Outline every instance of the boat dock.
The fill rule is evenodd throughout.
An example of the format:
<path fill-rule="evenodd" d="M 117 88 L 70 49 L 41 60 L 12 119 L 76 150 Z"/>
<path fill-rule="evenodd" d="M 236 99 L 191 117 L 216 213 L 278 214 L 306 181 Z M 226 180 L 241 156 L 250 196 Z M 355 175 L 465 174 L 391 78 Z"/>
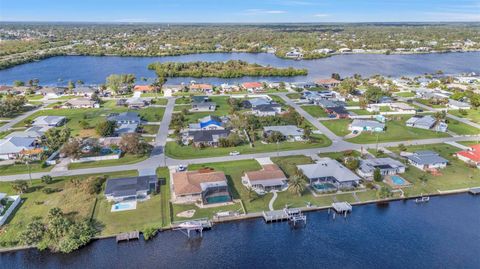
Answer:
<path fill-rule="evenodd" d="M 203 218 L 205 219 L 200 219 L 183 222 L 178 222 L 174 224 L 175 228 L 173 228 L 173 230 L 177 230 L 183 233 L 189 237 L 190 239 L 191 231 L 196 232 L 201 235 L 199 236 L 203 238 L 203 230 L 207 229 L 211 229 L 213 225 L 211 221 L 207 218 Z"/>
<path fill-rule="evenodd" d="M 266 223 L 270 223 L 274 222 L 287 220 L 291 222 L 295 225 L 298 222 L 306 223 L 306 216 L 302 213 L 300 209 L 296 208 L 286 208 L 282 210 L 267 211 L 263 211 L 263 217 Z"/>
<path fill-rule="evenodd" d="M 333 219 L 335 219 L 337 213 L 338 214 L 344 214 L 345 219 L 347 215 L 347 214 L 352 212 L 352 206 L 347 202 L 334 202 L 333 204 L 332 202 L 332 207 L 328 209 L 328 214 L 332 213 L 331 212 L 331 209 L 333 209 Z"/>
<path fill-rule="evenodd" d="M 129 232 L 120 234 L 116 236 L 116 242 L 118 243 L 122 241 L 138 240 L 139 238 L 139 231 L 132 231 L 134 232 Z"/>
<path fill-rule="evenodd" d="M 474 187 L 476 188 L 471 188 L 469 189 L 469 193 L 473 195 L 477 195 L 480 194 L 480 187 Z"/>

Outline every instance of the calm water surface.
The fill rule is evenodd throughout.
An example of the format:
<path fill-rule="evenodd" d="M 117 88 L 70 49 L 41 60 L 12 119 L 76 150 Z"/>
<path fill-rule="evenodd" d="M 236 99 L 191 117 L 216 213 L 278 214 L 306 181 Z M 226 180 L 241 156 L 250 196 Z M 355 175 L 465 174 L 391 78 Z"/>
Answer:
<path fill-rule="evenodd" d="M 377 74 L 396 77 L 407 75 L 416 75 L 435 72 L 440 69 L 447 73 L 454 74 L 464 72 L 480 72 L 480 52 L 464 53 L 421 54 L 413 55 L 383 55 L 363 54 L 339 55 L 323 59 L 298 61 L 281 59 L 271 54 L 261 53 L 257 54 L 243 53 L 217 53 L 199 54 L 165 57 L 125 57 L 65 56 L 55 57 L 36 62 L 24 64 L 0 71 L 0 84 L 10 84 L 15 80 L 28 80 L 37 77 L 42 85 L 64 85 L 69 80 L 81 80 L 88 84 L 95 84 L 104 83 L 107 76 L 114 73 L 134 73 L 137 78 L 145 77 L 150 78 L 155 76 L 154 72 L 147 70 L 147 64 L 154 62 L 178 61 L 176 62 L 244 60 L 248 62 L 279 67 L 288 67 L 305 68 L 309 70 L 309 75 L 290 78 L 269 77 L 263 80 L 276 81 L 307 81 L 322 77 L 328 77 L 334 72 L 339 73 L 343 76 L 348 76 L 356 73 L 366 76 Z M 246 77 L 238 79 L 221 79 L 215 78 L 195 79 L 193 80 L 219 84 L 225 82 L 239 82 L 260 79 Z M 191 78 L 171 78 L 168 83 L 190 82 Z"/>
<path fill-rule="evenodd" d="M 346 219 L 338 218 L 334 221 L 328 215 L 326 211 L 308 213 L 306 228 L 292 229 L 286 222 L 266 225 L 262 220 L 243 221 L 213 226 L 213 230 L 205 232 L 202 239 L 189 239 L 178 231 L 163 232 L 150 242 L 138 241 L 128 243 L 116 244 L 114 240 L 99 240 L 72 254 L 64 255 L 28 250 L 0 255 L 0 268 L 211 268 L 400 268 L 480 268 L 480 197 L 465 195 L 432 198 L 429 204 L 417 205 L 412 201 L 391 203 L 388 207 L 382 208 L 372 205 L 354 207 L 353 214 Z"/>

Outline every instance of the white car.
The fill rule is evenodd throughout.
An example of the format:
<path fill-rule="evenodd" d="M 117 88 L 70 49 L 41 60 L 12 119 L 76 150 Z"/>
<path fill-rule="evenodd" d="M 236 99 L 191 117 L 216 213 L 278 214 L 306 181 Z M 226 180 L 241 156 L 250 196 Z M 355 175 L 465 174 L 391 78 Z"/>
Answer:
<path fill-rule="evenodd" d="M 240 155 L 240 152 L 236 151 L 232 151 L 234 152 L 230 152 L 229 155 L 232 156 Z"/>
<path fill-rule="evenodd" d="M 186 170 L 188 168 L 184 165 L 179 165 L 178 164 L 177 171 L 181 172 Z"/>

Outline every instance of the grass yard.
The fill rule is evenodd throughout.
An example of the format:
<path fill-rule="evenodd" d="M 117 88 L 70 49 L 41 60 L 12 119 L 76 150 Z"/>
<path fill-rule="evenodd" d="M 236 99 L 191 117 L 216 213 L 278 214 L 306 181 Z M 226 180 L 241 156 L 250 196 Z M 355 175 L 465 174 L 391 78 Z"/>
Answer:
<path fill-rule="evenodd" d="M 312 159 L 310 157 L 302 155 L 292 155 L 294 156 L 276 157 L 272 157 L 271 160 L 281 168 L 288 178 L 296 174 L 297 170 L 296 166 L 298 165 L 305 164 L 310 164 L 314 163 Z"/>
<path fill-rule="evenodd" d="M 65 177 L 55 178 L 54 183 L 46 185 L 39 180 L 33 180 L 30 189 L 27 193 L 21 195 L 23 202 L 17 209 L 8 222 L 0 229 L 0 246 L 6 247 L 18 245 L 17 239 L 18 235 L 35 216 L 45 217 L 50 209 L 54 207 L 59 207 L 72 218 L 76 219 L 91 218 L 94 207 L 96 194 L 88 194 L 87 188 L 86 179 L 96 175 L 89 175 Z M 114 173 L 105 174 L 111 178 L 123 176 L 135 176 L 139 173 L 136 171 L 123 171 Z M 11 182 L 0 182 L 0 191 L 12 195 L 16 193 L 12 190 Z M 46 188 L 57 189 L 58 191 L 53 193 L 47 194 L 41 191 Z M 80 181 L 70 181 L 74 179 Z"/>
<path fill-rule="evenodd" d="M 448 113 L 455 116 L 468 119 L 469 120 L 473 122 L 480 123 L 480 110 L 475 109 L 471 109 L 469 110 L 465 110 L 463 111 L 467 114 L 461 114 L 459 110 L 449 110 Z"/>
<path fill-rule="evenodd" d="M 358 151 L 354 150 L 350 150 L 350 151 L 339 152 L 335 152 L 323 153 L 318 154 L 319 157 L 325 158 L 329 158 L 337 160 L 340 160 L 347 156 L 348 153 L 348 156 L 357 157 L 361 157 L 361 153 Z"/>
<path fill-rule="evenodd" d="M 320 106 L 314 105 L 305 105 L 300 107 L 303 109 L 312 116 L 316 118 L 323 117 L 328 117 L 328 115 Z"/>
<path fill-rule="evenodd" d="M 77 163 L 72 163 L 68 164 L 68 169 L 76 169 L 93 168 L 111 166 L 121 165 L 125 165 L 137 163 L 146 160 L 149 156 L 149 154 L 143 155 L 137 156 L 139 155 L 125 154 L 124 156 L 119 159 L 111 160 L 107 160 L 91 162 Z"/>
<path fill-rule="evenodd" d="M 434 108 L 446 108 L 446 105 L 434 104 L 432 104 L 431 105 L 430 100 L 423 99 L 417 98 L 413 100 L 421 104 Z"/>
<path fill-rule="evenodd" d="M 261 167 L 256 160 L 241 160 L 237 161 L 218 163 L 214 163 L 194 165 L 189 165 L 188 170 L 196 170 L 205 167 L 209 167 L 219 171 L 223 171 L 227 177 L 230 192 L 234 199 L 241 199 L 245 207 L 246 213 L 259 212 L 266 210 L 268 210 L 268 203 L 272 197 L 270 193 L 260 197 L 252 196 L 245 186 L 241 182 L 241 178 L 245 172 L 249 171 L 260 170 Z M 224 210 L 212 209 L 211 213 Z"/>
<path fill-rule="evenodd" d="M 233 211 L 237 211 L 243 213 L 242 207 L 240 203 L 236 203 L 231 205 L 219 206 L 208 208 L 200 208 L 193 204 L 172 204 L 173 210 L 173 221 L 181 221 L 191 219 L 207 218 L 211 219 L 217 212 Z M 179 213 L 188 210 L 195 210 L 195 213 L 192 218 L 182 218 L 175 215 Z"/>
<path fill-rule="evenodd" d="M 351 109 L 353 110 L 349 110 L 347 111 L 352 112 L 356 114 L 357 115 L 373 115 L 375 114 L 364 109 Z"/>
<path fill-rule="evenodd" d="M 289 93 L 285 95 L 290 99 L 300 99 L 302 96 L 302 94 L 298 93 Z"/>
<path fill-rule="evenodd" d="M 218 147 L 219 148 L 207 147 L 202 149 L 191 146 L 181 146 L 174 142 L 167 142 L 166 151 L 167 156 L 178 159 L 186 159 L 208 157 L 228 156 L 231 151 L 237 151 L 243 154 L 248 154 L 268 152 L 280 151 L 284 151 L 301 149 L 327 147 L 332 143 L 326 136 L 314 134 L 312 137 L 313 142 L 283 142 L 279 144 L 263 144 L 258 141 L 254 143 L 255 147 L 251 147 L 247 144 L 235 147 L 224 148 Z"/>
<path fill-rule="evenodd" d="M 467 164 L 453 156 L 453 154 L 461 149 L 445 144 L 434 144 L 432 145 L 411 146 L 407 147 L 407 152 L 413 152 L 419 150 L 432 150 L 438 153 L 443 157 L 449 160 L 450 164 L 444 169 L 440 170 L 442 176 L 434 176 L 410 165 L 406 172 L 400 176 L 404 177 L 404 178 L 414 184 L 414 186 L 409 188 L 405 188 L 409 196 L 431 193 L 438 193 L 439 190 L 442 191 L 474 187 L 480 187 L 480 169 L 468 167 Z M 425 184 L 419 179 L 423 174 L 427 180 Z M 399 152 L 399 148 L 388 148 L 394 152 Z"/>
<path fill-rule="evenodd" d="M 412 92 L 397 92 L 399 93 L 394 93 L 395 96 L 408 98 L 410 97 L 414 97 L 416 94 Z"/>
<path fill-rule="evenodd" d="M 456 120 L 448 118 L 448 130 L 460 135 L 476 135 L 480 134 L 480 129 L 478 129 L 474 127 L 464 123 L 460 122 Z"/>
<path fill-rule="evenodd" d="M 0 166 L 0 175 L 6 175 L 23 174 L 28 173 L 29 169 L 27 165 L 23 163 L 19 164 L 15 164 L 5 165 Z M 51 170 L 53 166 L 42 167 L 42 164 L 39 162 L 33 162 L 29 164 L 31 173 L 43 172 L 47 172 Z"/>
<path fill-rule="evenodd" d="M 422 139 L 435 138 L 448 137 L 449 135 L 445 133 L 439 133 L 434 131 L 415 128 L 405 126 L 405 122 L 412 116 L 409 115 L 402 116 L 396 116 L 392 117 L 392 120 L 388 120 L 386 126 L 386 131 L 379 134 L 378 139 L 379 142 L 407 141 L 409 140 Z M 351 120 L 345 119 L 341 119 L 337 120 L 323 121 L 321 122 L 334 133 L 340 136 L 344 136 L 350 133 L 348 126 Z M 369 132 L 364 132 L 358 136 L 347 140 L 350 142 L 360 144 L 367 143 L 376 143 L 377 139 L 377 135 Z M 398 117 L 401 119 L 396 120 Z"/>
<path fill-rule="evenodd" d="M 143 125 L 143 131 L 147 134 L 152 134 L 156 135 L 158 132 L 160 126 L 158 125 Z"/>
<path fill-rule="evenodd" d="M 285 108 L 288 107 L 285 101 L 280 96 L 274 95 L 269 95 L 270 98 L 277 103 L 281 105 Z"/>

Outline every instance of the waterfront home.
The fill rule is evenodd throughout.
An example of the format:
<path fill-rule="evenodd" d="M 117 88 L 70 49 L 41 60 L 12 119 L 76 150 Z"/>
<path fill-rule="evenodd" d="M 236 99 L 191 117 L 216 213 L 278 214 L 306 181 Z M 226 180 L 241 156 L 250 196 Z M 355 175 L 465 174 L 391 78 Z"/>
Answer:
<path fill-rule="evenodd" d="M 229 120 L 225 117 L 221 118 L 222 117 L 209 115 L 205 117 L 198 120 L 198 123 L 194 123 L 189 125 L 189 131 L 208 130 L 224 130 L 225 128 L 226 122 Z"/>
<path fill-rule="evenodd" d="M 355 132 L 369 131 L 370 132 L 383 132 L 385 129 L 385 124 L 377 121 L 371 120 L 364 120 L 356 119 L 348 126 L 348 130 Z"/>
<path fill-rule="evenodd" d="M 187 137 L 187 144 L 190 140 L 191 141 L 195 147 L 210 146 L 217 147 L 221 138 L 227 138 L 231 132 L 228 128 L 223 130 L 205 130 L 193 131 L 189 131 Z"/>
<path fill-rule="evenodd" d="M 333 88 L 339 85 L 340 83 L 340 81 L 333 78 L 327 78 L 325 79 L 319 79 L 314 82 L 317 84 L 317 85 L 328 89 Z"/>
<path fill-rule="evenodd" d="M 246 100 L 242 102 L 242 107 L 247 108 L 254 108 L 261 105 L 268 105 L 272 103 L 272 102 L 273 101 L 266 97 L 257 97 L 259 98 L 254 98 Z"/>
<path fill-rule="evenodd" d="M 449 99 L 447 105 L 448 108 L 456 110 L 463 109 L 463 110 L 467 110 L 471 109 L 471 108 L 470 104 L 463 102 L 458 101 L 451 99 Z"/>
<path fill-rule="evenodd" d="M 36 148 L 36 142 L 37 142 L 36 138 L 30 137 L 8 137 L 10 138 L 0 139 L 0 160 L 18 159 L 21 155 L 30 155 L 25 153 L 29 153 L 28 151 Z"/>
<path fill-rule="evenodd" d="M 405 172 L 405 165 L 398 161 L 394 159 L 390 158 L 374 158 L 370 159 L 361 160 L 358 168 L 356 171 L 360 176 L 370 180 L 373 179 L 375 169 L 379 169 L 381 175 L 385 176 L 386 175 L 394 175 Z"/>
<path fill-rule="evenodd" d="M 149 93 L 150 93 L 154 92 L 156 88 L 150 85 L 135 85 L 133 89 L 134 92 Z"/>
<path fill-rule="evenodd" d="M 209 97 L 205 96 L 193 96 L 192 99 L 192 107 L 191 111 L 196 112 L 194 111 L 200 112 L 215 111 L 216 109 L 216 103 L 210 101 Z"/>
<path fill-rule="evenodd" d="M 176 93 L 181 92 L 185 90 L 185 86 L 183 85 L 163 85 L 162 88 L 162 90 L 164 94 L 164 96 L 171 96 Z"/>
<path fill-rule="evenodd" d="M 237 85 L 225 83 L 223 84 L 221 84 L 220 89 L 221 87 L 221 92 L 224 93 L 232 92 L 236 92 L 240 91 L 240 87 Z"/>
<path fill-rule="evenodd" d="M 113 113 L 108 117 L 107 118 L 108 121 L 114 121 L 117 125 L 126 124 L 139 124 L 141 123 L 141 119 L 138 113 L 129 111 L 127 112 L 117 113 Z"/>
<path fill-rule="evenodd" d="M 67 91 L 67 88 L 61 87 L 42 87 L 38 92 L 42 95 L 46 97 L 48 99 L 61 97 L 65 95 Z"/>
<path fill-rule="evenodd" d="M 290 82 L 290 87 L 295 90 L 304 90 L 316 87 L 316 84 L 312 82 L 292 82 L 291 84 Z M 270 88 L 279 88 L 279 86 L 273 87 L 269 85 Z"/>
<path fill-rule="evenodd" d="M 288 180 L 286 176 L 282 170 L 275 164 L 266 164 L 262 166 L 262 170 L 246 172 L 242 179 L 242 183 L 246 186 L 254 190 L 259 193 L 274 191 L 280 191 L 284 190 L 288 188 Z"/>
<path fill-rule="evenodd" d="M 292 141 L 303 141 L 304 139 L 304 130 L 294 125 L 286 125 L 284 126 L 267 126 L 263 128 L 263 132 L 265 137 L 266 137 L 270 136 L 273 132 L 277 132 L 281 134 L 284 138 L 285 140 Z"/>
<path fill-rule="evenodd" d="M 478 168 L 480 168 L 480 144 L 476 144 L 478 145 L 471 145 L 469 149 L 460 151 L 455 154 L 456 155 L 458 159 L 470 164 L 474 165 Z"/>
<path fill-rule="evenodd" d="M 83 87 L 74 87 L 76 88 L 72 89 L 72 93 L 76 96 L 87 97 L 91 98 L 94 93 L 97 93 L 97 90 L 96 90 L 91 87 L 81 86 Z"/>
<path fill-rule="evenodd" d="M 138 109 L 143 108 L 149 105 L 151 103 L 146 99 L 138 97 L 131 97 L 125 101 L 125 104 L 131 109 Z"/>
<path fill-rule="evenodd" d="M 427 171 L 445 168 L 449 161 L 442 157 L 437 153 L 433 151 L 430 151 L 426 150 L 424 151 L 419 151 L 415 152 L 412 154 L 405 156 L 410 164 L 422 170 Z"/>
<path fill-rule="evenodd" d="M 226 177 L 224 173 L 220 171 L 216 171 L 207 168 L 195 171 L 176 172 L 172 174 L 172 199 L 174 203 L 191 203 L 210 204 L 230 202 L 232 199 L 229 190 Z"/>
<path fill-rule="evenodd" d="M 251 93 L 253 93 L 262 92 L 264 89 L 263 84 L 259 82 L 246 82 L 241 84 L 242 89 L 243 89 Z"/>
<path fill-rule="evenodd" d="M 329 158 L 322 158 L 314 164 L 297 165 L 297 167 L 309 181 L 309 184 L 314 187 L 323 184 L 328 183 L 332 184 L 337 188 L 343 189 L 344 188 L 352 188 L 358 186 L 361 178 L 337 161 Z"/>
<path fill-rule="evenodd" d="M 192 92 L 210 93 L 213 93 L 213 86 L 210 84 L 191 84 L 189 87 L 189 91 Z"/>
<path fill-rule="evenodd" d="M 1 226 L 6 223 L 10 216 L 15 210 L 20 203 L 21 199 L 19 195 L 11 196 L 7 196 L 7 194 L 5 193 L 0 193 L 0 226 Z"/>
<path fill-rule="evenodd" d="M 252 114 L 253 114 L 260 117 L 269 116 L 274 116 L 282 112 L 282 108 L 279 104 L 273 103 L 269 103 L 271 104 L 258 105 L 254 107 L 252 107 Z"/>
<path fill-rule="evenodd" d="M 406 126 L 409 127 L 424 129 L 429 130 L 433 128 L 434 128 L 435 131 L 442 132 L 446 132 L 448 128 L 447 124 L 443 122 L 439 122 L 438 125 L 436 119 L 429 115 L 424 116 L 420 115 L 415 115 L 406 121 Z"/>
<path fill-rule="evenodd" d="M 66 117 L 62 116 L 40 116 L 36 118 L 35 119 L 32 124 L 34 126 L 40 126 L 58 127 L 63 125 L 66 121 Z"/>
<path fill-rule="evenodd" d="M 111 202 L 116 202 L 136 200 L 140 200 L 140 201 L 149 199 L 151 197 L 149 195 L 157 191 L 158 183 L 158 179 L 156 175 L 152 175 L 150 176 L 144 176 L 132 177 L 109 179 L 106 182 L 104 194 L 107 200 Z"/>
<path fill-rule="evenodd" d="M 72 99 L 67 101 L 62 107 L 65 108 L 76 108 L 74 109 L 83 108 L 99 108 L 100 106 L 101 105 L 97 102 L 88 98 L 75 98 L 77 99 Z"/>

